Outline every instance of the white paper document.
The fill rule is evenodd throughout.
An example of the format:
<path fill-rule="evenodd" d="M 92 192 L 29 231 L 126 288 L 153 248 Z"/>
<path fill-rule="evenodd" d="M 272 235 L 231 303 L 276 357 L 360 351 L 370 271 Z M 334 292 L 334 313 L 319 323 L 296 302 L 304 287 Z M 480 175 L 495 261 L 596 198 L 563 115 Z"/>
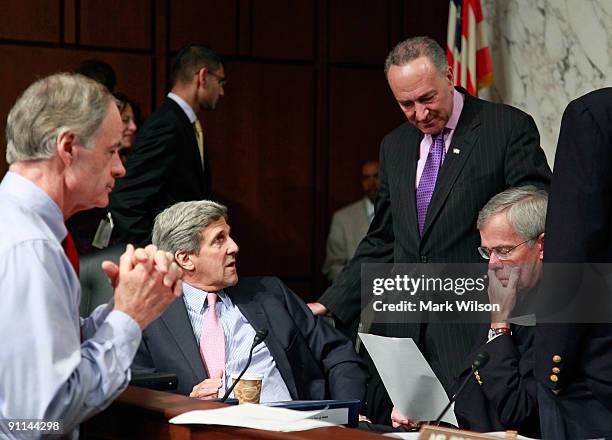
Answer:
<path fill-rule="evenodd" d="M 241 405 L 234 405 L 222 408 L 207 410 L 195 410 L 184 413 L 169 420 L 172 424 L 200 424 L 230 426 L 242 427 L 272 431 L 283 432 L 299 431 L 323 427 L 336 426 L 332 423 L 310 419 L 310 417 L 314 417 L 322 411 L 299 411 L 253 404 L 243 404 Z"/>
<path fill-rule="evenodd" d="M 449 399 L 442 385 L 414 342 L 412 338 L 395 338 L 359 333 L 359 335 L 374 363 L 394 405 L 400 413 L 415 421 L 434 421 L 448 403 Z M 457 426 L 457 421 L 452 407 L 441 420 Z"/>

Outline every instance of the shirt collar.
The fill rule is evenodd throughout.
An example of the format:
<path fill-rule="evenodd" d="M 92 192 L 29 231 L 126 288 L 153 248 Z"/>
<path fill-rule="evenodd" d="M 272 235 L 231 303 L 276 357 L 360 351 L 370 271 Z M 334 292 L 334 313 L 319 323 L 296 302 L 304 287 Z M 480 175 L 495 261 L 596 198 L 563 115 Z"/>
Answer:
<path fill-rule="evenodd" d="M 183 297 L 187 305 L 193 310 L 203 313 L 208 306 L 207 301 L 206 301 L 208 292 L 199 289 L 183 281 Z M 219 298 L 224 305 L 229 308 L 233 305 L 228 295 L 222 290 L 217 293 Z"/>
<path fill-rule="evenodd" d="M 454 90 L 453 95 L 453 109 L 451 115 L 445 127 L 446 129 L 451 130 L 455 130 L 457 126 L 463 108 L 464 102 L 464 98 L 463 94 L 456 90 Z"/>
<path fill-rule="evenodd" d="M 42 189 L 32 181 L 14 172 L 8 171 L 0 184 L 0 194 L 16 199 L 29 210 L 34 212 L 43 219 L 43 220 L 60 244 L 64 239 L 68 232 L 65 225 L 63 214 L 60 208 L 52 198 Z"/>
<path fill-rule="evenodd" d="M 192 125 L 196 119 L 196 114 L 189 104 L 182 98 L 176 94 L 171 92 L 166 96 L 176 102 L 181 108 L 184 112 Z"/>

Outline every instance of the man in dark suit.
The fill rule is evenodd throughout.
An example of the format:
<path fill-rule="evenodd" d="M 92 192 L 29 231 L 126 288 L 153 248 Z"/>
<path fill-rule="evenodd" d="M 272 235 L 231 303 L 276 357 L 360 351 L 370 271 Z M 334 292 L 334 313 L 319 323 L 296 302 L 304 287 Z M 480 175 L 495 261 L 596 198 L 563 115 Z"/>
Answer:
<path fill-rule="evenodd" d="M 584 281 L 589 263 L 612 263 L 612 204 L 609 199 L 612 192 L 612 88 L 605 88 L 587 94 L 571 102 L 567 107 L 563 115 L 556 155 L 546 227 L 546 253 L 541 305 L 536 332 L 536 377 L 541 385 L 539 396 L 543 438 L 612 438 L 612 330 L 610 308 L 612 298 L 605 285 L 605 278 L 598 280 L 601 287 L 593 289 L 580 288 L 580 280 Z M 573 316 L 580 304 L 589 306 L 588 316 Z M 560 319 L 549 313 L 555 308 Z M 605 317 L 595 315 L 598 310 L 604 311 Z M 562 262 L 562 273 L 555 267 Z"/>
<path fill-rule="evenodd" d="M 461 384 L 472 372 L 471 365 L 477 354 L 485 352 L 489 354 L 489 361 L 476 372 L 458 397 L 454 408 L 460 427 L 483 432 L 510 430 L 515 430 L 526 436 L 539 438 L 540 434 L 537 404 L 536 383 L 533 372 L 535 357 L 533 344 L 535 319 L 530 306 L 542 273 L 544 246 L 544 230 L 548 197 L 546 193 L 533 187 L 526 186 L 518 188 L 511 188 L 493 197 L 483 208 L 479 214 L 477 224 L 481 237 L 480 254 L 488 261 L 489 295 L 490 304 L 499 306 L 499 310 L 492 310 L 490 322 L 482 326 L 478 342 L 467 358 L 457 384 Z"/>
<path fill-rule="evenodd" d="M 264 342 L 255 348 L 249 372 L 263 375 L 261 401 L 279 401 L 297 399 L 363 399 L 367 374 L 364 366 L 349 340 L 310 312 L 305 303 L 276 278 L 268 277 L 244 278 L 239 283 L 236 268 L 237 245 L 230 236 L 225 206 L 209 201 L 181 202 L 167 209 L 156 218 L 152 240 L 162 249 L 174 254 L 176 262 L 184 269 L 184 301 L 178 301 L 147 329 L 132 368 L 136 371 L 161 371 L 177 373 L 178 379 L 178 392 L 195 397 L 207 398 L 220 396 L 231 383 L 231 376 L 240 372 L 245 366 L 256 330 L 265 328 L 270 332 Z"/>
<path fill-rule="evenodd" d="M 165 208 L 179 201 L 210 199 L 212 194 L 210 167 L 202 127 L 196 115 L 199 110 L 214 110 L 219 98 L 224 95 L 225 74 L 221 56 L 206 46 L 191 44 L 182 49 L 175 58 L 171 73 L 172 89 L 158 110 L 147 119 L 137 134 L 133 151 L 126 164 L 126 176 L 118 182 L 111 198 L 110 208 L 115 226 L 114 236 L 126 242 L 149 243 L 154 217 Z"/>
<path fill-rule="evenodd" d="M 511 186 L 518 186 L 530 183 L 546 189 L 551 173 L 539 143 L 539 134 L 532 118 L 518 109 L 473 98 L 460 88 L 454 88 L 453 71 L 448 65 L 444 50 L 434 41 L 426 37 L 415 37 L 398 44 L 390 53 L 384 66 L 391 90 L 408 121 L 383 138 L 380 153 L 380 187 L 375 206 L 375 216 L 367 235 L 360 244 L 352 261 L 336 279 L 334 283 L 311 308 L 315 314 L 330 313 L 348 326 L 359 316 L 361 306 L 360 291 L 360 272 L 362 263 L 418 263 L 477 262 L 480 258 L 477 251 L 479 239 L 476 223 L 477 213 L 492 196 Z M 373 333 L 414 338 L 445 388 L 449 389 L 460 365 L 475 341 L 477 330 L 475 326 L 442 324 L 398 324 L 371 329 Z M 374 395 L 370 400 L 377 413 L 384 404 L 388 411 L 381 416 L 388 422 L 390 406 L 382 383 L 370 387 L 382 389 L 382 403 Z"/>

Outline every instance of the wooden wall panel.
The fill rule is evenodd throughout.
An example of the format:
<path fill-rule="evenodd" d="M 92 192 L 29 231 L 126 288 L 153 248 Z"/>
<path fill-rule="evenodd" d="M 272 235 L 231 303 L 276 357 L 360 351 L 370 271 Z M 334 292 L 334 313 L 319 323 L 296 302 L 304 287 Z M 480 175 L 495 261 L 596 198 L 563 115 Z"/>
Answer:
<path fill-rule="evenodd" d="M 315 52 L 315 27 L 316 21 L 314 1 L 306 1 L 294 2 L 283 0 L 257 0 L 252 3 L 253 10 L 252 55 L 256 57 L 269 58 L 312 60 Z"/>
<path fill-rule="evenodd" d="M 139 102 L 146 117 L 167 92 L 170 60 L 186 42 L 202 42 L 228 56 L 226 67 L 229 83 L 216 111 L 203 116 L 210 153 L 214 187 L 219 200 L 228 205 L 235 238 L 241 247 L 238 263 L 241 275 L 272 274 L 281 276 L 303 297 L 317 297 L 325 284 L 320 272 L 329 220 L 336 209 L 360 197 L 359 175 L 361 162 L 378 155 L 379 143 L 384 134 L 404 121 L 383 78 L 382 66 L 389 49 L 405 36 L 428 34 L 443 44 L 445 40 L 448 0 L 303 0 L 291 3 L 285 0 L 106 0 L 0 0 L 0 59 L 6 60 L 0 72 L 0 129 L 3 136 L 7 113 L 19 93 L 37 77 L 58 71 L 71 70 L 84 58 L 99 58 L 114 66 L 118 80 L 117 88 Z M 4 141 L 0 145 L 0 176 L 5 172 Z"/>
<path fill-rule="evenodd" d="M 358 71 L 346 68 L 332 68 L 330 74 L 330 120 L 329 143 L 329 172 L 328 205 L 330 217 L 333 212 L 341 207 L 362 197 L 359 178 L 361 171 L 361 164 L 366 160 L 378 158 L 380 143 L 385 134 L 405 121 L 405 119 L 391 93 L 381 70 L 366 70 Z"/>
<path fill-rule="evenodd" d="M 404 24 L 405 32 L 403 38 L 421 35 L 427 35 L 436 40 L 442 47 L 446 47 L 446 40 L 449 2 L 446 0 L 430 0 L 426 2 L 419 0 L 412 0 L 406 4 L 404 18 Z"/>
<path fill-rule="evenodd" d="M 80 44 L 91 46 L 98 46 L 118 48 L 151 49 L 151 0 L 106 0 L 102 1 L 94 0 L 79 0 L 79 17 L 78 32 Z"/>
<path fill-rule="evenodd" d="M 330 61 L 335 62 L 368 64 L 383 66 L 385 56 L 389 50 L 389 35 L 392 20 L 390 6 L 390 0 L 382 0 L 374 2 L 370 0 L 334 0 L 329 3 L 330 24 L 329 41 Z M 399 21 L 401 17 L 395 17 L 395 21 Z"/>
<path fill-rule="evenodd" d="M 33 81 L 40 77 L 57 72 L 73 70 L 81 60 L 88 58 L 96 58 L 109 62 L 116 69 L 118 80 L 117 89 L 125 92 L 141 105 L 145 114 L 149 113 L 150 106 L 148 103 L 150 98 L 151 82 L 148 57 L 142 55 L 128 54 L 91 52 L 39 47 L 24 48 L 23 46 L 0 45 L 0 59 L 11 60 L 0 69 L 0 84 L 10 84 L 10 87 L 3 87 L 2 99 L 0 99 L 0 131 L 3 135 L 3 144 L 2 156 L 4 156 L 4 137 L 6 117 L 17 98 Z M 22 66 L 28 66 L 25 72 Z"/>
<path fill-rule="evenodd" d="M 226 55 L 234 55 L 237 51 L 237 0 L 183 0 L 179 2 L 173 2 L 170 14 L 170 49 L 176 51 L 188 43 L 195 42 L 204 44 Z"/>
<path fill-rule="evenodd" d="M 55 42 L 56 43 L 60 41 L 60 23 L 61 19 L 60 8 L 60 4 L 58 0 L 22 0 L 18 1 L 2 0 L 0 4 L 0 39 L 24 40 L 33 41 Z"/>
<path fill-rule="evenodd" d="M 226 95 L 215 111 L 204 115 L 204 124 L 209 148 L 214 192 L 218 199 L 229 206 L 233 233 L 241 249 L 239 259 L 239 267 L 248 273 L 264 273 L 288 276 L 310 276 L 309 254 L 312 241 L 313 160 L 312 155 L 314 117 L 314 77 L 312 68 L 298 66 L 232 62 L 227 65 L 229 84 L 226 88 Z"/>

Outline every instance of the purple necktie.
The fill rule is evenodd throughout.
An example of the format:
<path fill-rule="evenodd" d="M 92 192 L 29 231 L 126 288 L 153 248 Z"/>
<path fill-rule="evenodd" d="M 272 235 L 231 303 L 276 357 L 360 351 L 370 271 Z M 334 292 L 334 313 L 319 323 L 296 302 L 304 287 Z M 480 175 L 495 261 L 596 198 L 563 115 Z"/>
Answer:
<path fill-rule="evenodd" d="M 433 142 L 430 148 L 428 155 L 416 192 L 416 200 L 418 224 L 420 236 L 422 237 L 428 208 L 430 202 L 435 188 L 437 176 L 445 156 L 444 130 L 433 138 Z"/>

